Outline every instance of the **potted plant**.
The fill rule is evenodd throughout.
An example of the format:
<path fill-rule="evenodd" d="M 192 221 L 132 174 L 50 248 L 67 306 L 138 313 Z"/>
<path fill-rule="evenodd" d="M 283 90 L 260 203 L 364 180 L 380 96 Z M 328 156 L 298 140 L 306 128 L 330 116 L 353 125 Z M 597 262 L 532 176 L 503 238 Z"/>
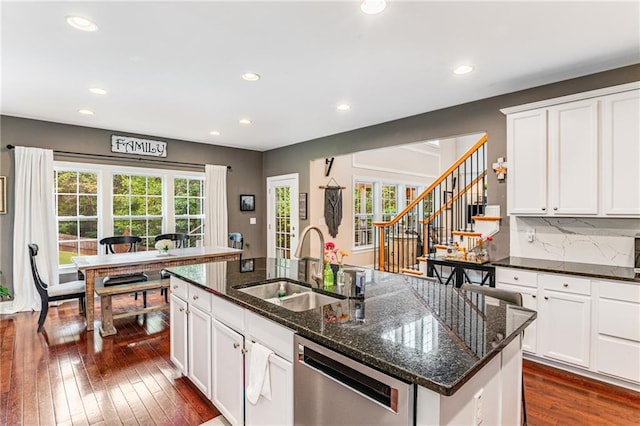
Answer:
<path fill-rule="evenodd" d="M 11 295 L 8 290 L 9 289 L 5 287 L 0 284 L 0 300 L 5 299 L 11 299 Z M 2 273 L 2 272 L 0 269 L 0 277 Z"/>

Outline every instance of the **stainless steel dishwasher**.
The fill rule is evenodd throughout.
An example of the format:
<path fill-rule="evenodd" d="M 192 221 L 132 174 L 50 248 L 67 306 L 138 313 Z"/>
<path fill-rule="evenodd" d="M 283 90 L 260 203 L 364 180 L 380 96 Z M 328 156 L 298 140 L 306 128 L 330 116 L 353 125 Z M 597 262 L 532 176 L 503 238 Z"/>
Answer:
<path fill-rule="evenodd" d="M 409 384 L 380 372 L 297 335 L 294 339 L 297 356 L 294 362 L 294 425 L 406 425 L 413 424 L 413 385 Z"/>

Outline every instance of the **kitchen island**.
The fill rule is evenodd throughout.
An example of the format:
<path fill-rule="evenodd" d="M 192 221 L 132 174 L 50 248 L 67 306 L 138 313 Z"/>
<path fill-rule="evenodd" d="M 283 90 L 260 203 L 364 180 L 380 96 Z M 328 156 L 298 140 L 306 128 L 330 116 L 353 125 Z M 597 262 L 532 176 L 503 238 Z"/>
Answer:
<path fill-rule="evenodd" d="M 241 289 L 263 282 L 285 279 L 317 286 L 308 277 L 312 266 L 309 261 L 259 258 L 171 268 L 169 272 L 176 278 L 192 286 L 195 290 L 208 292 L 231 308 L 241 308 L 253 317 L 264 318 L 294 332 L 298 335 L 360 363 L 411 385 L 413 395 L 409 395 L 412 411 L 408 424 L 493 423 L 518 423 L 520 414 L 521 358 L 520 338 L 522 331 L 537 317 L 535 312 L 420 278 L 363 269 L 365 286 L 364 297 L 347 299 L 334 304 L 296 313 L 246 293 Z M 297 362 L 297 347 L 292 349 L 291 360 Z"/>

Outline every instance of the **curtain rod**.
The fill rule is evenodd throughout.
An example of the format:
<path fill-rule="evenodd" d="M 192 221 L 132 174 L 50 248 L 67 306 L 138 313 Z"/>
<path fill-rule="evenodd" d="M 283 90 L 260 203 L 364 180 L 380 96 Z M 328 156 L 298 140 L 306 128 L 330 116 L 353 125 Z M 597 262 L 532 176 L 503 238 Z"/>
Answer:
<path fill-rule="evenodd" d="M 180 165 L 187 166 L 205 167 L 205 164 L 173 161 L 157 159 L 147 158 L 140 158 L 117 156 L 114 155 L 100 154 L 82 153 L 65 151 L 53 150 L 54 153 L 66 155 L 86 157 L 109 158 L 122 160 L 143 161 L 154 163 L 159 162 L 166 164 Z M 13 145 L 9 144 L 6 149 L 12 150 L 16 147 Z M 227 164 L 227 169 L 232 172 L 232 167 Z"/>

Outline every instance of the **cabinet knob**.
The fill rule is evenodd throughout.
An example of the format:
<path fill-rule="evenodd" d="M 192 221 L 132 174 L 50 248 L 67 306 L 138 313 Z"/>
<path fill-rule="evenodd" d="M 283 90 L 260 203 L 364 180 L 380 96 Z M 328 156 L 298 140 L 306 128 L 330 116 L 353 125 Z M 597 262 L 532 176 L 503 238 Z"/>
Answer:
<path fill-rule="evenodd" d="M 567 288 L 569 285 L 568 283 L 563 283 L 563 287 Z"/>
<path fill-rule="evenodd" d="M 558 210 L 558 207 L 554 207 L 553 210 L 556 211 Z"/>
<path fill-rule="evenodd" d="M 241 350 L 242 354 L 245 354 L 249 351 L 245 348 L 244 348 Z"/>
<path fill-rule="evenodd" d="M 542 211 L 546 211 L 546 207 L 542 207 L 541 209 Z"/>
<path fill-rule="evenodd" d="M 550 299 L 546 296 L 544 296 L 545 301 L 546 300 L 548 300 Z"/>
<path fill-rule="evenodd" d="M 234 341 L 233 346 L 234 348 L 238 348 L 240 345 L 239 343 L 235 342 Z"/>
<path fill-rule="evenodd" d="M 517 281 L 519 278 L 520 277 L 514 276 L 514 280 Z"/>
<path fill-rule="evenodd" d="M 198 300 L 199 297 L 196 295 L 194 295 L 193 298 L 193 300 Z"/>
<path fill-rule="evenodd" d="M 532 298 L 536 298 L 536 295 L 534 294 L 533 293 Z"/>
<path fill-rule="evenodd" d="M 176 289 L 178 288 L 178 285 L 174 285 L 173 288 Z"/>
<path fill-rule="evenodd" d="M 190 312 L 187 308 L 186 313 L 186 314 L 190 314 Z"/>
<path fill-rule="evenodd" d="M 181 312 L 183 312 L 185 309 L 182 307 L 180 307 L 179 310 Z"/>

